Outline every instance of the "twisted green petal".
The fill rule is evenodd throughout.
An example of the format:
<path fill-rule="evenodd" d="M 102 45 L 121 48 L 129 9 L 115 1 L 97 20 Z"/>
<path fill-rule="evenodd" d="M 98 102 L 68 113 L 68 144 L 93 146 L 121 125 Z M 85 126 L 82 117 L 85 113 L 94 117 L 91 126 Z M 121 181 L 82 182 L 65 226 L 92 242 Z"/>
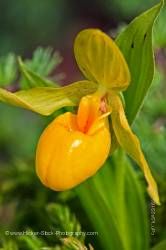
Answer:
<path fill-rule="evenodd" d="M 112 120 L 112 125 L 117 139 L 120 145 L 136 162 L 139 165 L 143 172 L 146 180 L 148 184 L 148 189 L 147 189 L 149 194 L 156 204 L 160 204 L 157 185 L 152 175 L 149 167 L 147 162 L 141 149 L 140 143 L 137 137 L 132 131 L 128 123 L 120 98 L 116 94 L 112 94 L 109 99 L 111 107 L 112 107 L 112 116 L 111 114 Z"/>
<path fill-rule="evenodd" d="M 51 87 L 42 87 L 32 88 L 28 90 L 19 91 L 14 93 L 12 93 L 4 89 L 0 88 L 0 101 L 16 106 L 30 110 L 43 115 L 50 115 L 58 109 L 59 109 L 66 106 L 73 106 L 78 105 L 79 102 L 82 96 L 95 92 L 97 88 L 97 84 L 89 81 L 79 81 L 64 87 L 55 88 Z"/>

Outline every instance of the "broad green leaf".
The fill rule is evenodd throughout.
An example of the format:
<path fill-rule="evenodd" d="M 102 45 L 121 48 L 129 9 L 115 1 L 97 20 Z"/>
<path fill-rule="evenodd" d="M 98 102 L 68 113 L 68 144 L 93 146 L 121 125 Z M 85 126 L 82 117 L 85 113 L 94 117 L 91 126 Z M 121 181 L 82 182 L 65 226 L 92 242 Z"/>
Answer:
<path fill-rule="evenodd" d="M 152 82 L 154 73 L 154 62 L 152 44 L 152 30 L 154 22 L 156 19 L 162 6 L 163 2 L 161 0 L 161 3 L 137 17 L 133 20 L 121 34 L 117 37 L 116 42 L 123 54 L 128 64 L 131 74 L 131 82 L 128 88 L 124 93 L 125 101 L 125 107 L 126 115 L 130 125 L 135 118 L 137 113 L 140 108 L 143 101 Z M 112 145 L 111 154 L 116 149 L 118 144 L 116 138 L 112 130 L 113 137 L 113 141 Z"/>
<path fill-rule="evenodd" d="M 130 80 L 130 73 L 127 65 L 121 52 L 117 46 L 111 38 L 101 31 L 97 29 L 87 29 L 82 31 L 77 35 L 74 46 L 74 51 L 77 63 L 80 69 L 87 79 L 97 82 L 97 83 L 105 86 L 106 88 L 119 90 L 123 90 L 127 88 L 129 84 Z"/>
<path fill-rule="evenodd" d="M 166 240 L 164 240 L 162 241 L 153 247 L 151 250 L 165 250 L 166 248 Z"/>
<path fill-rule="evenodd" d="M 97 84 L 94 83 L 89 81 L 80 81 L 75 83 L 74 83 L 64 87 L 55 88 L 49 87 L 45 87 L 33 88 L 28 90 L 24 90 L 13 93 L 10 92 L 4 89 L 0 88 L 0 101 L 36 112 L 43 115 L 48 115 L 52 114 L 56 110 L 66 106 L 77 106 L 82 96 L 95 92 L 97 88 Z"/>
<path fill-rule="evenodd" d="M 137 113 L 140 108 L 145 97 L 152 82 L 154 74 L 154 62 L 152 44 L 152 33 L 153 25 L 156 19 L 163 4 L 162 0 L 161 3 L 155 6 L 134 19 L 127 27 L 122 33 L 120 33 L 116 40 L 116 42 L 123 54 L 128 64 L 131 74 L 131 81 L 129 86 L 124 93 L 125 101 L 125 109 L 126 115 L 128 119 L 129 124 L 131 124 L 135 118 Z M 113 130 L 112 131 L 113 139 L 111 153 L 112 154 L 118 145 L 116 137 Z"/>
<path fill-rule="evenodd" d="M 98 233 L 97 240 L 98 238 L 101 244 L 101 249 L 118 250 L 148 250 L 148 235 L 147 214 L 144 195 L 143 194 L 143 190 L 137 176 L 130 163 L 122 151 L 118 151 L 110 158 L 109 158 L 101 170 L 93 177 L 78 187 L 76 191 L 87 214 L 94 228 Z"/>
<path fill-rule="evenodd" d="M 131 81 L 130 85 L 124 94 L 126 105 L 126 109 L 127 117 L 130 123 L 133 121 L 143 101 L 152 82 L 153 77 L 154 73 L 154 62 L 152 44 L 152 31 L 153 25 L 156 19 L 163 4 L 163 0 L 160 3 L 149 10 L 145 12 L 141 15 L 135 18 L 119 36 L 117 37 L 116 42 L 123 54 L 128 64 L 131 74 Z"/>

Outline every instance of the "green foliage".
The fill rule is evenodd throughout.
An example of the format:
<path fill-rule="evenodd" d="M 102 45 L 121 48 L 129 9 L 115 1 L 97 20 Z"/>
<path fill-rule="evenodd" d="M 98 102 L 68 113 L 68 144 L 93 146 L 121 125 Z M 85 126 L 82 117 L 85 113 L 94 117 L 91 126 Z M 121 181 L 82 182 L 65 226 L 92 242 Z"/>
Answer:
<path fill-rule="evenodd" d="M 7 240 L 9 241 L 4 241 L 3 248 L 0 248 L 0 250 L 18 250 L 18 246 L 15 241 L 11 240 Z"/>
<path fill-rule="evenodd" d="M 34 52 L 32 58 L 27 60 L 23 63 L 20 57 L 18 60 L 19 66 L 21 73 L 20 77 L 19 75 L 18 77 L 18 67 L 16 61 L 16 55 L 11 53 L 10 53 L 6 56 L 1 57 L 0 60 L 0 87 L 3 87 L 8 86 L 15 83 L 16 79 L 19 83 L 19 88 L 22 89 L 26 89 L 38 86 L 55 86 L 55 82 L 47 79 L 45 79 L 46 77 L 48 78 L 52 71 L 56 69 L 62 61 L 62 58 L 58 52 L 52 52 L 54 51 L 50 48 L 44 48 L 38 47 Z M 64 77 L 63 73 L 58 75 L 54 75 L 54 80 L 60 80 Z M 44 77 L 45 78 L 43 80 L 42 77 Z M 32 75 L 33 77 L 30 76 Z"/>
<path fill-rule="evenodd" d="M 164 240 L 158 244 L 154 247 L 153 246 L 152 250 L 165 250 L 166 246 L 166 240 Z"/>
<path fill-rule="evenodd" d="M 147 1 L 141 0 L 128 0 L 124 1 L 118 0 L 107 0 L 101 3 L 103 4 L 106 9 L 105 11 L 109 13 L 113 13 L 111 14 L 116 13 L 116 18 L 121 19 L 119 20 L 127 19 L 132 18 L 130 17 L 136 16 L 147 9 L 156 4 L 160 1 L 156 0 L 145 0 Z"/>
<path fill-rule="evenodd" d="M 63 239 L 63 243 L 65 244 L 66 248 L 63 250 L 86 250 L 90 249 L 88 250 L 93 250 L 93 248 L 90 244 L 88 248 L 79 241 L 77 239 L 70 237 L 71 238 L 67 238 Z"/>
<path fill-rule="evenodd" d="M 22 74 L 22 78 L 20 80 L 20 84 L 22 89 L 33 88 L 31 87 L 40 86 L 50 86 L 50 85 L 54 86 L 54 82 L 48 81 L 47 80 L 43 81 L 41 77 L 45 77 L 49 76 L 53 69 L 57 68 L 62 61 L 62 58 L 58 52 L 52 52 L 54 51 L 50 48 L 42 49 L 44 48 L 38 47 L 33 54 L 32 59 L 26 60 L 25 59 L 24 65 L 20 58 L 19 63 Z M 29 76 L 26 72 L 28 71 L 35 76 L 37 77 L 34 79 L 27 77 Z M 56 80 L 57 76 L 55 76 Z M 39 80 L 40 77 L 40 82 Z"/>
<path fill-rule="evenodd" d="M 163 48 L 166 47 L 166 31 L 165 27 L 166 13 L 166 3 L 165 3 L 160 15 L 156 22 L 154 29 L 154 43 L 155 47 L 159 48 Z"/>
<path fill-rule="evenodd" d="M 44 241 L 35 235 L 32 236 L 28 235 L 29 236 L 25 235 L 27 236 L 21 236 L 19 237 L 19 241 L 21 242 L 25 249 L 26 248 L 34 250 L 42 249 L 42 246 L 43 248 L 45 244 Z M 18 244 L 19 246 L 19 243 Z"/>
<path fill-rule="evenodd" d="M 42 47 L 38 47 L 33 54 L 33 56 L 31 60 L 25 60 L 25 65 L 30 69 L 35 72 L 44 77 L 48 76 L 62 61 L 62 57 L 60 55 L 57 51 L 53 53 L 53 49 L 48 47 L 49 48 L 43 49 Z"/>
<path fill-rule="evenodd" d="M 0 87 L 5 87 L 3 86 L 9 85 L 16 79 L 17 71 L 16 62 L 16 58 L 14 54 L 11 53 L 6 56 L 0 58 Z"/>
<path fill-rule="evenodd" d="M 76 215 L 71 214 L 71 212 L 67 206 L 62 205 L 53 203 L 54 204 L 49 204 L 47 207 L 47 211 L 53 224 L 54 224 L 63 232 L 68 232 L 70 233 L 79 232 L 77 233 L 81 232 L 81 226 L 79 222 L 77 220 L 75 216 Z M 84 237 L 81 233 L 79 236 L 78 234 L 78 239 L 82 240 L 83 242 L 84 238 Z"/>
<path fill-rule="evenodd" d="M 166 111 L 165 107 L 166 103 L 165 97 L 166 93 L 165 84 L 165 77 L 157 71 L 156 72 L 152 87 L 149 92 L 148 97 L 145 101 L 142 111 L 140 113 L 138 118 L 134 124 L 134 129 L 139 135 L 141 142 L 142 140 L 142 145 L 145 152 L 148 155 L 150 164 L 153 168 L 155 175 L 159 175 L 163 183 L 166 177 L 166 172 L 165 167 L 163 164 L 164 160 L 165 162 L 166 148 L 165 149 L 166 134 L 165 121 Z M 159 73 L 162 77 L 158 77 Z"/>
<path fill-rule="evenodd" d="M 128 250 L 133 249 L 148 249 L 147 212 L 146 214 L 145 202 L 140 183 L 136 174 L 129 163 L 127 159 L 122 152 L 116 152 L 107 162 L 103 167 L 98 174 L 83 184 L 79 186 L 76 190 L 82 203 L 82 205 L 85 209 L 94 227 L 98 232 L 98 239 L 99 239 L 103 249 L 124 249 Z M 135 229 L 133 232 L 133 226 Z"/>
<path fill-rule="evenodd" d="M 23 85 L 21 82 L 21 89 L 27 88 L 24 90 L 19 91 L 12 93 L 4 89 L 0 88 L 0 101 L 24 108 L 38 113 L 44 115 L 49 115 L 61 108 L 67 106 L 77 106 L 82 96 L 95 92 L 97 88 L 97 83 L 84 80 L 86 81 L 79 81 L 64 87 L 58 87 L 54 82 L 44 78 L 39 74 L 28 68 L 26 64 L 25 65 L 20 57 L 18 60 L 21 73 L 24 80 L 22 81 L 22 77 L 19 81 L 23 82 Z M 46 67 L 47 74 L 53 65 L 57 64 L 55 58 L 51 57 L 49 50 L 43 51 L 42 50 L 44 61 L 47 54 L 47 60 L 50 60 L 50 65 L 49 70 Z M 36 65 L 36 72 L 40 67 L 39 65 L 37 68 L 37 62 L 41 61 L 41 66 L 44 62 L 40 59 L 41 51 L 40 49 L 40 53 L 37 53 L 32 60 L 30 64 L 29 60 L 28 63 L 29 65 Z M 45 73 L 44 68 L 46 65 L 41 67 Z M 48 61 L 47 65 L 49 65 Z"/>
<path fill-rule="evenodd" d="M 0 168 L 1 186 L 0 203 L 9 207 L 13 210 L 14 216 L 12 219 L 12 226 L 8 224 L 5 226 L 1 227 L 0 238 L 0 247 L 1 243 L 5 250 L 16 249 L 22 249 L 26 250 L 33 249 L 31 250 L 44 249 L 45 246 L 49 249 L 54 249 L 54 246 L 58 246 L 65 250 L 70 249 L 67 245 L 75 244 L 86 247 L 84 245 L 84 235 L 81 234 L 82 229 L 79 222 L 68 206 L 61 203 L 61 195 L 53 192 L 43 187 L 39 182 L 34 171 L 32 164 L 27 164 L 17 161 L 13 167 L 7 167 L 5 166 Z M 29 232 L 25 235 L 16 236 L 10 241 L 10 236 L 4 236 L 4 231 L 8 230 L 20 232 Z M 62 196 L 66 196 L 65 200 L 68 199 L 72 199 L 72 195 L 70 198 L 68 192 L 64 192 Z M 74 238 L 67 239 L 72 233 Z M 56 199 L 58 203 L 52 202 Z M 46 233 L 51 232 L 51 236 Z M 62 198 L 62 202 L 64 202 L 64 198 Z"/>
<path fill-rule="evenodd" d="M 117 37 L 116 41 L 118 45 L 123 53 L 129 66 L 131 74 L 131 82 L 128 88 L 124 93 L 125 100 L 126 106 L 126 111 L 127 117 L 130 123 L 132 122 L 137 113 L 140 108 L 148 90 L 152 82 L 153 77 L 154 73 L 154 62 L 152 44 L 152 30 L 154 22 L 159 13 L 160 10 L 163 4 L 163 2 L 162 2 L 151 9 L 142 14 L 131 22 L 123 32 Z"/>
<path fill-rule="evenodd" d="M 61 240 L 61 245 L 57 245 L 52 247 L 47 246 L 45 242 L 40 239 L 39 238 L 39 237 L 32 235 L 34 236 L 20 236 L 17 244 L 16 242 L 11 240 L 5 241 L 4 240 L 3 247 L 4 248 L 0 248 L 0 250 L 17 250 L 21 249 L 28 250 L 93 250 L 93 248 L 90 244 L 89 247 L 87 247 L 82 242 L 77 239 L 73 237 L 71 237 L 65 238 Z"/>
<path fill-rule="evenodd" d="M 71 5 L 64 0 L 49 0 L 45 1 L 33 0 L 17 0 L 17 5 L 15 0 L 6 1 L 6 0 L 0 1 L 1 17 L 1 26 L 0 53 L 1 55 L 6 53 L 9 51 L 14 51 L 18 54 L 22 54 L 28 51 L 31 51 L 33 47 L 39 44 L 44 45 L 49 44 L 53 46 L 61 41 L 60 38 L 59 33 L 64 34 L 70 23 L 70 21 L 65 21 L 71 17 Z"/>
<path fill-rule="evenodd" d="M 165 98 L 166 91 L 165 86 L 165 76 L 157 71 L 154 79 L 152 87 L 149 92 L 148 97 L 145 101 L 143 108 L 139 115 L 134 124 L 134 130 L 139 133 L 139 137 L 142 143 L 143 150 L 148 157 L 149 162 L 156 180 L 159 185 L 160 195 L 161 202 L 162 206 L 156 208 L 156 225 L 155 223 L 156 231 L 156 235 L 152 239 L 153 245 L 159 241 L 165 239 L 166 235 L 165 212 L 166 214 L 166 185 L 165 181 L 166 177 L 166 172 L 165 165 L 162 163 L 165 162 L 166 149 L 165 145 L 166 137 L 166 132 L 165 119 L 166 111 L 165 107 L 166 103 Z"/>
<path fill-rule="evenodd" d="M 52 81 L 47 80 L 49 79 L 43 78 L 39 75 L 41 74 L 36 73 L 27 66 L 23 62 L 21 58 L 18 58 L 19 67 L 22 75 L 22 79 L 20 79 L 20 83 L 21 89 L 29 89 L 35 87 L 45 87 L 50 86 L 55 87 L 56 85 L 57 84 Z"/>

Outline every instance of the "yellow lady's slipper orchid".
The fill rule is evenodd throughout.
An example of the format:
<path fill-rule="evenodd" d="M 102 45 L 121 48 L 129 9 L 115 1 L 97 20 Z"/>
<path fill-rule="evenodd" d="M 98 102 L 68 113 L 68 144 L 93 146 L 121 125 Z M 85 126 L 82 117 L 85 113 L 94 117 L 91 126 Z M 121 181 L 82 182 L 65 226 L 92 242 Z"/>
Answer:
<path fill-rule="evenodd" d="M 107 116 L 110 113 L 103 112 L 102 101 L 96 94 L 92 96 L 87 96 L 83 97 L 80 103 L 77 115 L 68 112 L 57 117 L 44 131 L 39 141 L 37 149 L 36 160 L 37 173 L 42 182 L 47 186 L 54 190 L 60 191 L 68 189 L 73 187 L 95 174 L 98 169 L 102 166 L 109 153 L 111 141 Z"/>
<path fill-rule="evenodd" d="M 75 186 L 94 174 L 102 165 L 106 159 L 109 153 L 111 141 L 107 118 L 108 113 L 111 112 L 112 127 L 119 145 L 133 158 L 143 171 L 148 184 L 148 191 L 152 199 L 158 204 L 160 203 L 158 193 L 157 186 L 142 152 L 138 138 L 133 133 L 127 121 L 122 103 L 119 95 L 119 91 L 124 91 L 128 86 L 130 82 L 130 73 L 126 62 L 122 54 L 116 44 L 105 34 L 99 30 L 93 29 L 88 29 L 79 33 L 75 41 L 74 49 L 76 60 L 80 69 L 87 79 L 91 82 L 97 83 L 99 87 L 97 93 L 91 96 L 87 96 L 83 97 L 79 105 L 77 115 L 68 112 L 58 117 L 46 128 L 41 137 L 38 144 L 36 158 L 36 164 L 38 176 L 45 185 L 55 190 L 65 190 Z"/>

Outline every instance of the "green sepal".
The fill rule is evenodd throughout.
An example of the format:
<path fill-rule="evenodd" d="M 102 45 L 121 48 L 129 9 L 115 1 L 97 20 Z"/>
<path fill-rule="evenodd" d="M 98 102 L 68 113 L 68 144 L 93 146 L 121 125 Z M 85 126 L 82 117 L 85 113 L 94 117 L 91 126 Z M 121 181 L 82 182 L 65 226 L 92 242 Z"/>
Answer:
<path fill-rule="evenodd" d="M 80 100 L 82 96 L 90 94 L 96 91 L 97 87 L 97 84 L 89 81 L 79 81 L 64 87 L 52 88 L 54 87 L 41 87 L 33 88 L 28 90 L 24 90 L 13 93 L 10 92 L 4 89 L 0 88 L 0 101 L 16 106 L 27 109 L 33 111 L 42 115 L 50 115 L 57 110 L 63 107 L 70 106 L 74 106 L 78 105 Z"/>

